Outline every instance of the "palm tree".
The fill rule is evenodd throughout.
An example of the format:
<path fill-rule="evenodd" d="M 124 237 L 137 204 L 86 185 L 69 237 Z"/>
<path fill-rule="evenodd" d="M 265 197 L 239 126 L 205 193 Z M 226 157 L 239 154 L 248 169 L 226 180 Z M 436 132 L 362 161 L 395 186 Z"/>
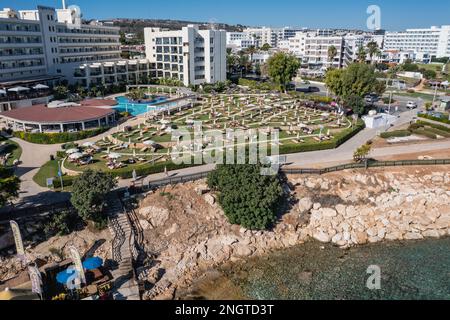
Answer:
<path fill-rule="evenodd" d="M 334 66 L 333 65 L 334 58 L 336 57 L 338 52 L 337 53 L 337 48 L 334 46 L 330 46 L 328 49 L 328 60 L 330 64 L 330 67 Z"/>
<path fill-rule="evenodd" d="M 251 68 L 253 61 L 253 55 L 258 51 L 256 47 L 254 46 L 250 46 L 246 49 L 246 53 L 249 55 L 250 66 Z"/>
<path fill-rule="evenodd" d="M 377 53 L 379 50 L 378 43 L 374 41 L 372 41 L 367 44 L 368 53 L 371 61 L 372 64 L 373 62 L 373 58 Z"/>
<path fill-rule="evenodd" d="M 360 46 L 357 53 L 357 60 L 361 63 L 365 63 L 367 59 L 367 54 L 363 46 Z"/>

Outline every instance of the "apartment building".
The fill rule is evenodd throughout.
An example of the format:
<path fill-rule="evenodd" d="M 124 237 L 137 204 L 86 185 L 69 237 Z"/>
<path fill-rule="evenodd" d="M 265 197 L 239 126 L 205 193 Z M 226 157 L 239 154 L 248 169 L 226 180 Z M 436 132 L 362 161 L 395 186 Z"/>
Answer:
<path fill-rule="evenodd" d="M 272 47 L 278 47 L 279 43 L 277 42 L 284 40 L 294 37 L 297 32 L 302 31 L 299 29 L 295 29 L 290 27 L 276 28 L 264 27 L 259 28 L 246 28 L 243 32 L 253 39 L 258 47 L 265 45 L 263 44 L 268 44 Z"/>
<path fill-rule="evenodd" d="M 385 50 L 413 51 L 419 53 L 427 53 L 438 58 L 445 57 L 450 57 L 450 25 L 446 25 L 441 27 L 433 26 L 431 28 L 417 29 L 407 29 L 406 31 L 398 32 L 386 32 L 385 37 Z"/>
<path fill-rule="evenodd" d="M 346 66 L 356 59 L 358 50 L 361 46 L 366 47 L 369 42 L 375 41 L 381 50 L 383 46 L 383 36 L 370 34 L 352 34 L 338 35 L 326 32 L 323 30 L 315 30 L 317 31 L 297 32 L 295 36 L 288 39 L 288 43 L 280 42 L 280 49 L 287 51 L 302 59 L 303 63 L 307 64 L 314 68 L 327 68 L 331 66 L 339 68 Z M 336 48 L 337 53 L 332 62 L 329 61 L 328 50 L 332 45 Z"/>
<path fill-rule="evenodd" d="M 76 12 L 72 9 L 56 9 L 39 5 L 36 10 L 17 11 L 7 8 L 0 11 L 0 82 L 13 81 L 52 75 L 64 77 L 71 83 L 75 82 L 74 71 L 80 64 L 91 63 L 98 63 L 106 61 L 116 61 L 120 59 L 119 28 L 109 26 L 81 24 L 77 18 Z"/>
<path fill-rule="evenodd" d="M 177 79 L 186 85 L 199 85 L 205 83 L 213 83 L 226 81 L 226 32 L 222 30 L 200 30 L 197 26 L 189 25 L 177 31 L 169 31 L 156 28 L 145 28 L 144 32 L 146 51 L 146 56 L 150 63 L 154 64 L 156 69 L 156 76 L 160 78 L 170 78 Z"/>
<path fill-rule="evenodd" d="M 226 47 L 231 49 L 236 52 L 239 51 L 246 49 L 252 46 L 257 47 L 258 44 L 254 37 L 253 38 L 250 34 L 243 32 L 227 32 L 226 35 Z"/>

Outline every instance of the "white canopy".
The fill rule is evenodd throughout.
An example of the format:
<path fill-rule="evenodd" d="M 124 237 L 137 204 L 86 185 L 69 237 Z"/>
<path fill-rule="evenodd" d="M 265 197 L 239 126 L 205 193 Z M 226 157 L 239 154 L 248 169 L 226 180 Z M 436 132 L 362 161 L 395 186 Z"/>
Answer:
<path fill-rule="evenodd" d="M 49 87 L 45 85 L 41 84 L 38 84 L 32 88 L 36 90 L 43 89 L 49 89 Z"/>
<path fill-rule="evenodd" d="M 70 154 L 69 159 L 73 160 L 77 160 L 83 157 L 84 155 L 83 153 L 78 152 Z"/>
<path fill-rule="evenodd" d="M 151 140 L 146 140 L 148 141 L 144 141 L 143 144 L 146 145 L 154 145 L 155 143 L 155 142 Z"/>
<path fill-rule="evenodd" d="M 69 149 L 66 151 L 66 155 L 67 154 L 71 155 L 70 154 L 78 153 L 79 151 L 79 149 L 77 148 L 71 148 L 73 149 Z"/>
<path fill-rule="evenodd" d="M 121 155 L 117 153 L 110 153 L 108 156 L 109 159 L 117 159 L 121 157 Z"/>
<path fill-rule="evenodd" d="M 90 147 L 94 146 L 94 143 L 92 142 L 88 142 L 90 141 L 83 143 L 82 146 L 85 147 Z"/>
<path fill-rule="evenodd" d="M 7 92 L 5 90 L 1 89 L 0 90 L 0 94 L 6 94 Z"/>
<path fill-rule="evenodd" d="M 8 89 L 8 91 L 13 92 L 27 91 L 31 90 L 29 88 L 18 86 L 19 87 L 15 87 Z"/>

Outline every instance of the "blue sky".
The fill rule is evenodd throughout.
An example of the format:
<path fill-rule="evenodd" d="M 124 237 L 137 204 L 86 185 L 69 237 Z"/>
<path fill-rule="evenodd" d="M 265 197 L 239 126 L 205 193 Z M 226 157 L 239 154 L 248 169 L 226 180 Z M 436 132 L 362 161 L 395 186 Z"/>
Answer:
<path fill-rule="evenodd" d="M 372 4 L 380 6 L 382 28 L 389 30 L 400 30 L 413 27 L 427 27 L 434 25 L 450 24 L 450 1 L 446 0 L 311 0 L 207 0 L 65 0 L 69 4 L 76 4 L 80 6 L 85 17 L 103 19 L 116 17 L 131 18 L 157 18 L 212 22 L 223 22 L 233 24 L 276 26 L 289 26 L 318 28 L 335 27 L 366 29 L 367 7 Z M 18 9 L 28 9 L 35 8 L 38 4 L 55 7 L 61 7 L 61 0 L 0 0 L 0 7 L 10 7 Z"/>

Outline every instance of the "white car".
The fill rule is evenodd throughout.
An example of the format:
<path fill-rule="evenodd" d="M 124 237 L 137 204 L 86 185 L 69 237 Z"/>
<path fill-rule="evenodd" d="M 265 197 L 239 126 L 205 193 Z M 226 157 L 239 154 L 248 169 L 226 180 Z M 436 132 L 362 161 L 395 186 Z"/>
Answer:
<path fill-rule="evenodd" d="M 408 102 L 406 107 L 409 109 L 416 109 L 418 107 L 416 102 L 410 101 Z"/>

